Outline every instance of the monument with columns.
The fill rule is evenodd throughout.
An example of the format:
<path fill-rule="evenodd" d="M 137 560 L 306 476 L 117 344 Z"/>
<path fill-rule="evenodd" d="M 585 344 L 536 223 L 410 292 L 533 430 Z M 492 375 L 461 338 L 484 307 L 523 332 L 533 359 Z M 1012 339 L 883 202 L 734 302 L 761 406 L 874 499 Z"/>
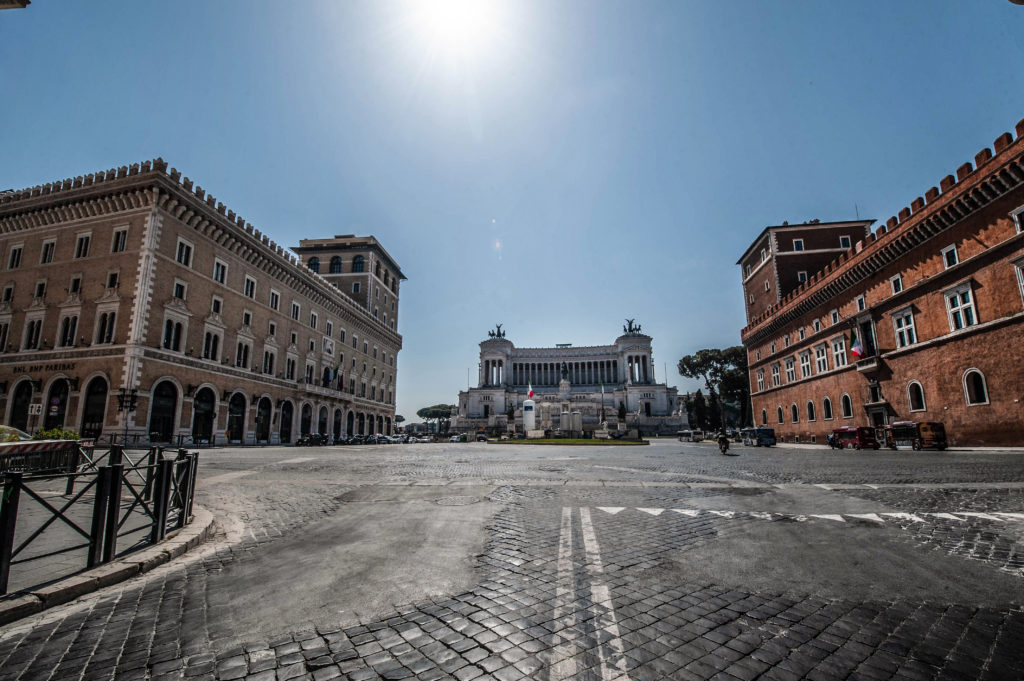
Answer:
<path fill-rule="evenodd" d="M 637 429 L 646 434 L 673 434 L 686 424 L 685 410 L 680 410 L 676 389 L 656 380 L 652 355 L 652 339 L 632 320 L 626 320 L 622 333 L 611 345 L 574 347 L 570 343 L 542 348 L 518 348 L 509 340 L 500 323 L 480 345 L 478 385 L 459 394 L 458 411 L 453 420 L 453 428 L 462 432 L 523 432 L 523 405 L 532 386 L 536 429 L 578 432 Z M 564 414 L 579 414 L 576 424 Z"/>

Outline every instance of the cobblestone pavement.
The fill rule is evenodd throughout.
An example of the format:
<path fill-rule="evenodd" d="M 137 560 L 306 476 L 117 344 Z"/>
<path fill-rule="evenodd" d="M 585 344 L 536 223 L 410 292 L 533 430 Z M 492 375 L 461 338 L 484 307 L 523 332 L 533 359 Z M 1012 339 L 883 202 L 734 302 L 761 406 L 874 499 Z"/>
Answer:
<path fill-rule="evenodd" d="M 198 502 L 218 516 L 218 536 L 200 549 L 140 577 L 0 629 L 0 679 L 249 679 L 259 681 L 298 679 L 601 679 L 1024 679 L 1024 455 L 1013 453 L 830 452 L 826 449 L 740 449 L 741 457 L 721 457 L 711 446 L 659 441 L 646 448 L 521 447 L 478 444 L 203 451 Z M 443 553 L 440 572 L 431 562 L 431 553 Z M 372 594 L 351 591 L 365 581 Z"/>

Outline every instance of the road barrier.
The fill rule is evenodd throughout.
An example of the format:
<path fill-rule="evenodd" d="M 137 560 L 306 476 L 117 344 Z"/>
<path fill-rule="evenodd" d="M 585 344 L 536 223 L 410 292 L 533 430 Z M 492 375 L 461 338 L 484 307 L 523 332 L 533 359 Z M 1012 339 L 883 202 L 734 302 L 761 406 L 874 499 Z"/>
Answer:
<path fill-rule="evenodd" d="M 117 556 L 119 540 L 139 533 L 143 537 L 129 548 L 161 541 L 170 531 L 183 527 L 191 518 L 199 453 L 178 449 L 175 458 L 166 458 L 163 448 L 153 448 L 134 461 L 116 444 L 97 456 L 91 447 L 78 450 L 79 462 L 74 472 L 57 474 L 28 471 L 9 471 L 4 474 L 2 496 L 0 500 L 0 595 L 7 594 L 11 568 L 86 548 L 85 569 L 112 561 Z M 24 556 L 27 549 L 44 544 L 40 537 L 59 521 L 83 539 L 84 543 L 56 541 L 59 546 Z M 16 530 L 20 512 L 24 518 L 31 511 L 34 528 L 27 537 L 16 543 Z M 35 502 L 31 509 L 22 507 L 23 498 L 26 503 Z M 57 490 L 62 481 L 64 489 L 62 496 Z M 47 497 L 61 499 L 54 504 Z M 77 510 L 78 519 L 71 518 Z"/>

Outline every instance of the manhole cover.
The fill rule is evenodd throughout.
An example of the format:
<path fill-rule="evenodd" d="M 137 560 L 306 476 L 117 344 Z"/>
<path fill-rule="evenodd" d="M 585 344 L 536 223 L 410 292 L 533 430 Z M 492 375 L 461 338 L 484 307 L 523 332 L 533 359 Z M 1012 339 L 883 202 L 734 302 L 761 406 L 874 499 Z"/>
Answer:
<path fill-rule="evenodd" d="M 479 498 L 471 496 L 456 496 L 452 497 L 448 497 L 436 500 L 436 504 L 444 506 L 457 506 L 474 504 L 480 501 Z"/>

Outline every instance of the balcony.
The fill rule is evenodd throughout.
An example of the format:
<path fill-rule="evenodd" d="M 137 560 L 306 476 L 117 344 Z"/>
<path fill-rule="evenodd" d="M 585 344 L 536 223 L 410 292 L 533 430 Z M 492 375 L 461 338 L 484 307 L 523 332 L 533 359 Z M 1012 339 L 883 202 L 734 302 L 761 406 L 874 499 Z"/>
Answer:
<path fill-rule="evenodd" d="M 858 372 L 866 374 L 873 374 L 878 372 L 883 368 L 884 364 L 877 354 L 873 356 L 864 358 L 856 362 L 856 368 Z"/>

